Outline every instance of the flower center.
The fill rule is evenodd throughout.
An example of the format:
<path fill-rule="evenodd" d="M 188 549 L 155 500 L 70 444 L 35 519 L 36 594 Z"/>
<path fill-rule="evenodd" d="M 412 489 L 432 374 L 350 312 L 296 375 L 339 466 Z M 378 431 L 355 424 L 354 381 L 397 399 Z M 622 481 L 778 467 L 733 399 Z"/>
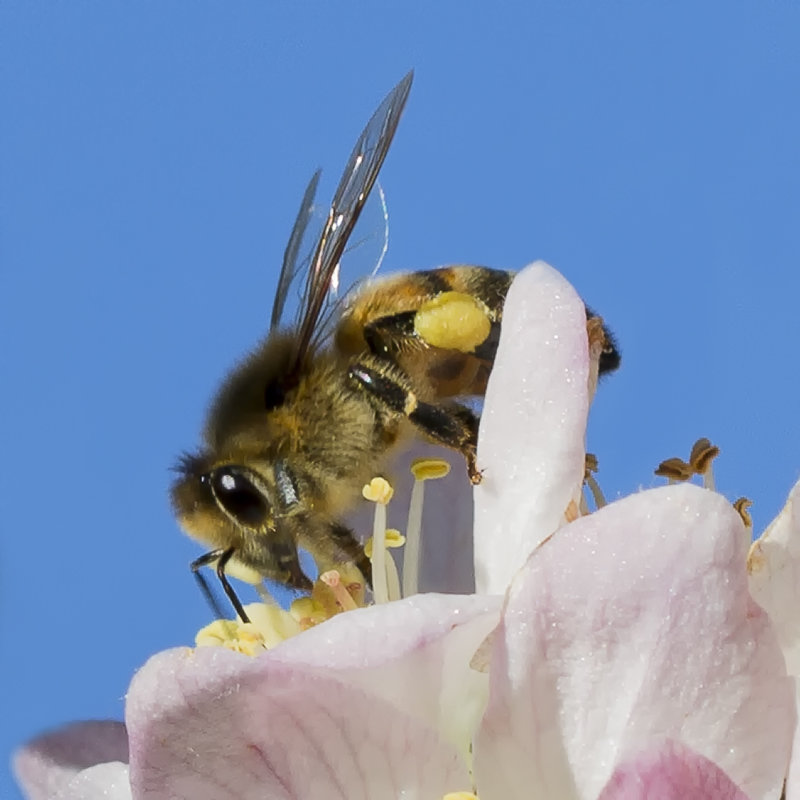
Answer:
<path fill-rule="evenodd" d="M 244 606 L 250 622 L 242 623 L 238 620 L 218 620 L 203 628 L 196 636 L 197 646 L 221 646 L 252 656 L 336 615 L 366 605 L 363 577 L 355 566 L 345 564 L 336 569 L 320 574 L 314 584 L 310 595 L 295 599 L 287 610 L 280 608 L 262 585 L 256 585 L 263 602 Z M 416 459 L 410 467 L 415 480 L 410 499 L 405 537 L 395 529 L 387 528 L 387 506 L 394 494 L 392 486 L 383 477 L 376 477 L 362 489 L 363 497 L 374 504 L 373 532 L 365 547 L 365 553 L 371 559 L 373 580 L 373 601 L 377 604 L 396 600 L 417 593 L 419 568 L 424 485 L 426 481 L 443 477 L 449 473 L 450 465 L 442 459 Z M 390 550 L 404 547 L 402 586 L 397 565 Z"/>

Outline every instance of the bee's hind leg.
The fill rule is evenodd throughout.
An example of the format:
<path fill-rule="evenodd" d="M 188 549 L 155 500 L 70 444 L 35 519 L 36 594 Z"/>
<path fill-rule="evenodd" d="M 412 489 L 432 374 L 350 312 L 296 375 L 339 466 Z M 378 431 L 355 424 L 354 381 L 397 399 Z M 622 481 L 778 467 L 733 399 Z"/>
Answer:
<path fill-rule="evenodd" d="M 350 380 L 370 397 L 373 403 L 385 412 L 406 417 L 425 437 L 460 452 L 466 460 L 468 474 L 472 483 L 481 483 L 482 475 L 476 464 L 477 439 L 479 418 L 469 408 L 453 402 L 435 404 L 419 400 L 407 379 L 395 365 L 383 363 L 376 359 L 364 360 L 350 366 L 348 373 Z"/>

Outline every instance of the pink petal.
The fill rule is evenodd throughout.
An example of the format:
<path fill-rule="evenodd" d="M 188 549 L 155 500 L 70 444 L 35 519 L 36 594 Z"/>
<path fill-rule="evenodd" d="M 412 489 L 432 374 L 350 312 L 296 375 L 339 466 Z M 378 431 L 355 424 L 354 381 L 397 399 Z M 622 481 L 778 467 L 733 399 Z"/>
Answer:
<path fill-rule="evenodd" d="M 325 798 L 329 800 L 356 800 L 385 797 L 435 797 L 469 786 L 469 777 L 455 749 L 441 742 L 437 732 L 383 700 L 336 679 L 323 669 L 288 665 L 266 655 L 255 660 L 220 648 L 169 651 L 153 657 L 133 680 L 128 699 L 127 720 L 131 741 L 131 781 L 136 799 L 247 800 L 287 800 L 291 798 Z"/>
<path fill-rule="evenodd" d="M 749 597 L 745 565 L 748 537 L 738 516 L 722 496 L 691 486 L 671 486 L 628 497 L 561 529 L 534 553 L 509 590 L 504 616 L 493 643 L 488 710 L 476 744 L 476 773 L 481 800 L 537 796 L 568 798 L 596 797 L 617 765 L 656 742 L 672 738 L 718 765 L 750 797 L 778 796 L 786 769 L 795 719 L 793 682 L 786 675 L 782 654 L 768 617 Z"/>
<path fill-rule="evenodd" d="M 600 794 L 599 800 L 748 800 L 747 796 L 736 787 L 729 777 L 712 762 L 691 750 L 671 740 L 640 754 L 618 766 L 609 782 Z"/>
<path fill-rule="evenodd" d="M 71 724 L 38 737 L 16 753 L 14 757 L 14 770 L 18 781 L 29 800 L 42 800 L 53 797 L 60 791 L 65 789 L 76 776 L 86 769 L 105 762 L 128 762 L 128 741 L 125 726 L 119 721 L 86 721 Z"/>
<path fill-rule="evenodd" d="M 470 667 L 472 656 L 499 621 L 502 598 L 427 594 L 415 596 L 399 602 L 363 609 L 339 616 L 284 643 L 272 652 L 275 659 L 286 663 L 326 669 L 330 675 L 387 701 L 442 733 L 445 738 L 464 752 L 468 750 L 472 735 L 483 712 L 488 691 L 488 676 Z"/>
<path fill-rule="evenodd" d="M 479 437 L 478 465 L 484 472 L 483 483 L 475 489 L 475 570 L 477 591 L 490 594 L 503 593 L 533 548 L 560 526 L 566 509 L 581 487 L 585 465 L 585 432 L 589 405 L 588 390 L 589 366 L 585 306 L 569 283 L 551 267 L 540 261 L 522 271 L 514 280 L 506 302 L 499 349 L 487 391 Z"/>

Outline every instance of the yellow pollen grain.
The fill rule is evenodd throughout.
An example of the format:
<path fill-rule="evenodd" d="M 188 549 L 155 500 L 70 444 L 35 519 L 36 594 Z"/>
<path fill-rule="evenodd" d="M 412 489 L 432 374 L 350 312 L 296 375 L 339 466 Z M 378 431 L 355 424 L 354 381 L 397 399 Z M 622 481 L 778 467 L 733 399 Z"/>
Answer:
<path fill-rule="evenodd" d="M 479 800 L 477 795 L 470 792 L 454 792 L 452 793 L 448 793 L 444 795 L 442 800 Z"/>
<path fill-rule="evenodd" d="M 438 458 L 420 458 L 413 461 L 410 468 L 413 476 L 417 480 L 429 480 L 442 478 L 449 474 L 451 467 L 446 460 Z"/>
<path fill-rule="evenodd" d="M 414 318 L 415 333 L 430 346 L 470 353 L 487 339 L 491 331 L 491 321 L 484 306 L 473 296 L 459 292 L 452 291 L 442 293 L 431 300 L 421 305 Z"/>
<path fill-rule="evenodd" d="M 367 484 L 362 488 L 362 495 L 366 500 L 383 505 L 387 505 L 393 496 L 394 490 L 387 480 L 381 477 L 375 477 Z"/>

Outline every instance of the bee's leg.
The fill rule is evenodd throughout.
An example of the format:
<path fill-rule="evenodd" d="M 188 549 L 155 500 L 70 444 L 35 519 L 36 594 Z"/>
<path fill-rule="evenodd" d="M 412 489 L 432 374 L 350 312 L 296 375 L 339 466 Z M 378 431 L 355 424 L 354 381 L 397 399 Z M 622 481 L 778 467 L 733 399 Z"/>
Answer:
<path fill-rule="evenodd" d="M 482 477 L 476 463 L 478 418 L 470 409 L 455 403 L 434 404 L 419 400 L 406 377 L 395 365 L 375 359 L 365 359 L 351 365 L 348 371 L 349 378 L 357 387 L 366 392 L 374 404 L 385 412 L 406 417 L 428 438 L 461 452 L 467 462 L 467 471 L 473 484 L 480 483 Z"/>
<path fill-rule="evenodd" d="M 329 541 L 333 546 L 332 556 L 338 561 L 351 560 L 363 575 L 367 585 L 371 588 L 372 584 L 372 568 L 370 559 L 366 555 L 363 546 L 348 527 L 338 523 L 332 523 L 329 532 Z"/>
<path fill-rule="evenodd" d="M 200 570 L 205 566 L 214 564 L 217 576 L 225 592 L 241 621 L 246 624 L 250 621 L 241 602 L 227 579 L 225 572 L 225 567 L 235 551 L 233 548 L 210 551 L 192 562 L 190 567 L 203 594 L 217 617 L 223 619 L 224 615 Z"/>
<path fill-rule="evenodd" d="M 312 554 L 321 572 L 345 563 L 353 563 L 363 575 L 367 586 L 372 587 L 371 561 L 366 555 L 363 546 L 348 527 L 334 521 L 327 521 L 313 528 L 309 519 L 308 524 L 303 524 L 298 533 L 299 544 Z"/>

